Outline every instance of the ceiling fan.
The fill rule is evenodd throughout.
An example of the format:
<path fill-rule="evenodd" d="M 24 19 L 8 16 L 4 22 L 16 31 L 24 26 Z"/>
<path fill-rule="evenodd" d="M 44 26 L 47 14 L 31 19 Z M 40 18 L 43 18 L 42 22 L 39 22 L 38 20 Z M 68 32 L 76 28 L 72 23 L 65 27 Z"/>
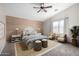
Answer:
<path fill-rule="evenodd" d="M 45 6 L 44 3 L 40 3 L 40 7 L 34 7 L 32 8 L 39 9 L 37 12 L 38 14 L 42 9 L 45 13 L 46 12 L 48 11 L 45 9 L 49 8 L 52 8 L 52 6 Z"/>

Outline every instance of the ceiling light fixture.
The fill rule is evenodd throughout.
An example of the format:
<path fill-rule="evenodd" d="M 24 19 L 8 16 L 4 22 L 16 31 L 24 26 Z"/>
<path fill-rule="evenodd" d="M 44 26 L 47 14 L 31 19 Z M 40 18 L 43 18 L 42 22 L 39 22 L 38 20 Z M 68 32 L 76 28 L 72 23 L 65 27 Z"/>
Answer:
<path fill-rule="evenodd" d="M 50 6 L 45 6 L 44 3 L 40 3 L 40 7 L 34 7 L 32 8 L 39 9 L 37 12 L 38 14 L 42 9 L 45 13 L 46 12 L 48 11 L 45 9 L 49 8 L 52 8 L 51 4 Z"/>

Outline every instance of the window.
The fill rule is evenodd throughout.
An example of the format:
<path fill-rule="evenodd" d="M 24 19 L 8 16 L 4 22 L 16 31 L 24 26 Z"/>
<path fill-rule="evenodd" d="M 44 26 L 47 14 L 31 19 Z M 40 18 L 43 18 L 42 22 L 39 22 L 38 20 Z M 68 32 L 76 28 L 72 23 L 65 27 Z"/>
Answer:
<path fill-rule="evenodd" d="M 60 20 L 62 21 L 59 21 L 59 33 L 62 34 L 64 33 L 64 20 Z"/>
<path fill-rule="evenodd" d="M 61 21 L 54 21 L 53 24 L 53 33 L 57 33 L 62 34 L 64 33 L 64 20 L 59 20 Z"/>
<path fill-rule="evenodd" d="M 58 21 L 54 21 L 56 22 L 53 22 L 53 31 L 54 33 L 58 33 Z"/>

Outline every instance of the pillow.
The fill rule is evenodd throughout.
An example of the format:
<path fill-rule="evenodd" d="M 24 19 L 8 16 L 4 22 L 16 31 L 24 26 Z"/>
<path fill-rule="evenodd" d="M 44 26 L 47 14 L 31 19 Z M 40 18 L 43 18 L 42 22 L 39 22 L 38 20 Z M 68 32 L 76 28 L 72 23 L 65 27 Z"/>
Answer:
<path fill-rule="evenodd" d="M 25 30 L 24 32 L 23 30 L 23 36 L 26 36 L 27 35 Z"/>
<path fill-rule="evenodd" d="M 36 35 L 38 33 L 36 31 L 32 31 L 31 34 L 32 35 Z"/>
<path fill-rule="evenodd" d="M 63 38 L 64 36 L 64 34 L 60 34 L 59 36 Z"/>

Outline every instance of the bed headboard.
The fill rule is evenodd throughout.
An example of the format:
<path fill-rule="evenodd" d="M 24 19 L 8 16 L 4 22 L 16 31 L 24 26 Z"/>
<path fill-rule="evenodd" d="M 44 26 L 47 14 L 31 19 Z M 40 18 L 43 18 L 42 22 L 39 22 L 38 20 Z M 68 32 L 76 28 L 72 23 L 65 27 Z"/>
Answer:
<path fill-rule="evenodd" d="M 36 34 L 37 32 L 37 30 L 31 26 L 29 26 L 25 28 L 24 27 L 23 34 Z"/>

